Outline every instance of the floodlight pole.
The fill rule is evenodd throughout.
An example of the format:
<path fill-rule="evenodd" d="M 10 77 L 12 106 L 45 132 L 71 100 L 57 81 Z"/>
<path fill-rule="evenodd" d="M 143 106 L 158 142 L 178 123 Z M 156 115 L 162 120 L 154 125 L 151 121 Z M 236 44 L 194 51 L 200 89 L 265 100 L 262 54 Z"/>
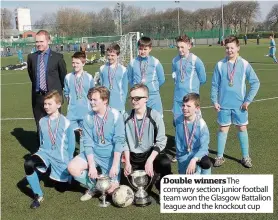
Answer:
<path fill-rule="evenodd" d="M 222 27 L 222 35 L 224 39 L 224 14 L 223 5 L 223 1 L 221 0 L 221 13 Z"/>
<path fill-rule="evenodd" d="M 1 30 L 2 35 L 1 33 L 1 38 L 4 39 L 5 38 L 4 31 L 4 27 L 3 18 L 5 14 L 3 13 L 1 13 L 1 28 L 2 32 Z"/>
<path fill-rule="evenodd" d="M 118 2 L 117 5 L 119 9 L 118 8 L 119 12 L 119 19 L 120 31 L 120 35 L 122 35 L 122 6 L 121 2 Z"/>
<path fill-rule="evenodd" d="M 178 8 L 178 35 L 180 35 L 180 21 L 179 10 L 179 6 Z M 181 2 L 179 1 L 175 1 L 175 3 L 179 4 Z"/>

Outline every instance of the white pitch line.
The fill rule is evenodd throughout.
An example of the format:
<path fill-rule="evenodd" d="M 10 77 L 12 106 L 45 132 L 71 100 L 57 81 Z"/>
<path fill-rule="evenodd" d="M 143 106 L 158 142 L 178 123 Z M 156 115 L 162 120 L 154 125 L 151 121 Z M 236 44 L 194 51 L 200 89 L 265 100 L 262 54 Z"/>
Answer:
<path fill-rule="evenodd" d="M 32 82 L 23 82 L 21 83 L 13 83 L 1 84 L 1 86 L 12 85 L 20 85 L 25 84 L 29 84 Z"/>
<path fill-rule="evenodd" d="M 21 72 L 15 72 L 17 73 L 12 72 L 10 73 L 4 73 L 0 74 L 1 76 L 5 75 L 9 75 L 20 74 L 24 74 Z"/>
<path fill-rule="evenodd" d="M 32 120 L 35 118 L 1 118 L 2 121 L 17 120 Z M 258 102 L 265 101 L 269 100 L 278 99 L 278 97 L 270 97 L 272 98 L 268 98 L 255 100 L 252 102 Z M 215 107 L 213 106 L 206 106 L 204 107 L 200 107 L 203 109 L 207 109 Z M 164 110 L 164 112 L 172 112 L 172 110 Z"/>
<path fill-rule="evenodd" d="M 5 118 L 1 119 L 2 121 L 15 120 L 32 120 L 35 118 Z"/>

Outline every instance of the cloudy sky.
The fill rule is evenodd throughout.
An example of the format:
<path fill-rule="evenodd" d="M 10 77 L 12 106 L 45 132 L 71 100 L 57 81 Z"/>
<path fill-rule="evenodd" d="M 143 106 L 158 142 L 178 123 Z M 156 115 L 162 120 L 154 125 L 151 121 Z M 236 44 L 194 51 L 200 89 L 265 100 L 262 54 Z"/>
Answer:
<path fill-rule="evenodd" d="M 17 1 L 3 0 L 1 2 L 1 8 L 6 8 L 12 11 L 19 7 L 26 7 L 31 9 L 31 19 L 33 24 L 37 20 L 41 19 L 42 14 L 49 12 L 53 12 L 57 11 L 60 7 L 68 7 L 77 8 L 81 10 L 86 12 L 93 11 L 99 11 L 103 8 L 107 7 L 113 9 L 117 1 L 55 1 L 25 1 L 21 0 Z M 206 8 L 221 7 L 221 1 L 180 1 L 180 3 L 175 3 L 175 1 L 122 1 L 128 5 L 132 5 L 143 8 L 151 8 L 155 7 L 158 11 L 162 11 L 168 8 L 174 8 L 178 6 L 184 9 L 193 11 L 200 8 Z M 264 20 L 266 16 L 273 6 L 274 4 L 278 4 L 278 2 L 272 1 L 259 1 L 261 9 L 261 15 L 256 20 L 260 21 Z M 223 1 L 224 4 L 226 4 L 231 1 Z"/>

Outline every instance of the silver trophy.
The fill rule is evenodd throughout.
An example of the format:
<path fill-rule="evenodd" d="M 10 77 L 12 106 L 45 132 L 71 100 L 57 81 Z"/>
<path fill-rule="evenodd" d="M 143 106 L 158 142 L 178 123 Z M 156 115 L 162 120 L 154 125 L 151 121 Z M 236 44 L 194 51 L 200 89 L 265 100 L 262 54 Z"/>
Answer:
<path fill-rule="evenodd" d="M 106 199 L 106 192 L 111 186 L 111 181 L 109 177 L 109 176 L 104 175 L 100 175 L 97 181 L 96 185 L 96 189 L 99 190 L 102 194 L 101 198 L 102 202 L 98 205 L 101 207 L 108 207 L 110 204 L 110 202 L 107 202 Z"/>
<path fill-rule="evenodd" d="M 143 207 L 151 204 L 151 200 L 146 191 L 147 187 L 148 188 L 152 181 L 152 178 L 149 182 L 148 178 L 149 179 L 145 171 L 143 170 L 137 170 L 133 172 L 132 172 L 130 176 L 131 176 L 131 184 L 128 178 L 127 177 L 128 181 L 133 188 L 138 191 L 135 194 L 135 199 L 134 201 L 135 205 Z"/>

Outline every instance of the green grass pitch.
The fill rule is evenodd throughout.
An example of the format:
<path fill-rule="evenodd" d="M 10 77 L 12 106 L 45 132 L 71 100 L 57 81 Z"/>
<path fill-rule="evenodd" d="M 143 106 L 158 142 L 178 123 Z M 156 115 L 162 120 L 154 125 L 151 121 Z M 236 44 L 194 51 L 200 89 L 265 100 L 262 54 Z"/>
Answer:
<path fill-rule="evenodd" d="M 82 194 L 78 188 L 62 193 L 57 192 L 54 188 L 41 181 L 41 185 L 45 195 L 45 200 L 37 211 L 29 208 L 31 200 L 26 194 L 19 189 L 18 184 L 24 176 L 24 157 L 30 153 L 34 140 L 35 122 L 32 118 L 31 97 L 31 86 L 27 71 L 2 71 L 1 76 L 2 107 L 1 130 L 2 137 L 1 142 L 2 187 L 1 196 L 2 218 L 7 220 L 28 219 L 113 219 L 181 219 L 202 220 L 211 219 L 220 220 L 225 219 L 258 220 L 277 219 L 277 204 L 278 200 L 277 177 L 278 171 L 277 166 L 278 144 L 277 131 L 278 87 L 278 65 L 273 63 L 272 59 L 263 56 L 268 53 L 268 44 L 258 46 L 254 44 L 241 47 L 240 55 L 249 61 L 255 70 L 261 82 L 261 87 L 255 99 L 260 101 L 252 103 L 249 109 L 249 123 L 248 130 L 250 142 L 250 152 L 253 162 L 253 168 L 249 169 L 244 168 L 238 161 L 241 157 L 239 142 L 236 135 L 236 129 L 231 127 L 228 137 L 225 153 L 228 157 L 223 167 L 211 169 L 214 174 L 274 174 L 274 214 L 160 214 L 159 205 L 154 203 L 150 206 L 143 208 L 132 206 L 122 209 L 111 206 L 105 209 L 97 207 L 99 201 L 95 198 L 87 202 L 78 201 Z M 191 50 L 204 61 L 207 73 L 207 83 L 200 88 L 201 100 L 202 110 L 203 117 L 207 123 L 210 131 L 210 157 L 215 158 L 217 125 L 216 120 L 216 112 L 211 108 L 210 95 L 211 78 L 213 69 L 217 61 L 223 58 L 225 54 L 224 49 L 219 46 L 197 46 Z M 164 117 L 168 139 L 170 146 L 173 142 L 174 131 L 172 125 L 172 115 L 170 111 L 172 106 L 173 92 L 173 81 L 171 77 L 171 60 L 177 53 L 175 49 L 156 48 L 150 53 L 159 59 L 163 65 L 166 76 L 166 82 L 161 88 L 161 93 L 164 110 Z M 17 63 L 17 56 L 1 58 L 2 66 Z M 95 73 L 99 67 L 98 63 L 84 68 L 90 73 Z M 64 53 L 69 73 L 72 68 L 70 54 Z M 176 163 L 172 163 L 173 173 L 177 173 Z M 62 113 L 66 114 L 66 108 L 64 104 Z"/>

